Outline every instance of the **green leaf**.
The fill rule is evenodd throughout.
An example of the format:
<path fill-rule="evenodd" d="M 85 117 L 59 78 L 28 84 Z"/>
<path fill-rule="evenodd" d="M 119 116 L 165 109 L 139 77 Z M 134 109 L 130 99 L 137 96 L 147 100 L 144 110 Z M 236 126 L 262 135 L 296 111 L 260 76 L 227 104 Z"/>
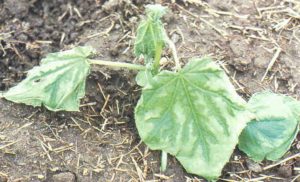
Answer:
<path fill-rule="evenodd" d="M 145 86 L 142 92 L 142 95 L 135 109 L 135 118 L 138 131 L 143 141 L 153 150 L 162 150 L 175 156 L 181 163 L 188 172 L 202 176 L 208 179 L 215 179 L 220 175 L 223 167 L 229 159 L 238 141 L 238 136 L 245 126 L 247 121 L 250 121 L 251 114 L 244 109 L 245 101 L 238 96 L 228 78 L 222 69 L 208 58 L 202 59 L 193 59 L 181 70 L 177 72 L 162 71 L 155 76 Z"/>
<path fill-rule="evenodd" d="M 139 26 L 137 30 L 137 34 L 135 43 L 134 48 L 134 52 L 136 56 L 140 56 L 142 55 L 144 56 L 147 63 L 151 62 L 156 56 L 160 56 L 161 55 L 156 55 L 156 53 L 160 53 L 165 44 L 166 36 L 166 34 L 163 25 L 160 19 L 166 12 L 166 8 L 160 5 L 147 5 L 146 8 L 147 19 L 142 21 Z"/>
<path fill-rule="evenodd" d="M 80 98 L 84 97 L 85 93 L 85 88 L 86 78 L 89 74 L 90 68 L 87 58 L 94 50 L 90 47 L 78 47 L 71 50 L 55 53 L 48 54 L 41 62 L 40 66 L 35 67 L 28 72 L 27 78 L 16 86 L 10 89 L 5 93 L 3 95 L 6 99 L 18 103 L 23 103 L 28 105 L 37 106 L 43 105 L 48 109 L 54 111 L 64 110 L 69 111 L 79 111 Z"/>
<path fill-rule="evenodd" d="M 162 6 L 159 4 L 148 4 L 150 5 L 146 5 L 146 13 L 148 18 L 155 20 L 159 20 L 166 13 L 167 9 L 166 7 Z"/>
<path fill-rule="evenodd" d="M 152 80 L 153 76 L 150 70 L 148 69 L 147 69 L 143 71 L 139 71 L 136 77 L 136 81 L 139 86 L 144 87 Z"/>
<path fill-rule="evenodd" d="M 282 157 L 289 149 L 297 134 L 299 130 L 298 126 L 298 122 L 300 114 L 299 110 L 300 106 L 299 102 L 292 98 L 287 96 L 275 94 L 270 92 L 261 92 L 253 95 L 249 101 L 248 106 L 249 110 L 255 113 L 256 119 L 255 119 L 248 123 L 246 128 L 242 133 L 239 140 L 239 149 L 245 152 L 248 156 L 254 160 L 259 162 L 266 158 L 266 159 L 275 161 Z"/>

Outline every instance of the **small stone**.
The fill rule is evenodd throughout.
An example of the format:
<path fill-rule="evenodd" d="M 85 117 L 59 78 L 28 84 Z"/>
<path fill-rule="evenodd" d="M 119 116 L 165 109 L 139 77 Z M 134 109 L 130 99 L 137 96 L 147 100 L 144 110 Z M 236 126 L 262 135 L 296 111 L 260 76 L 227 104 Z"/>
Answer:
<path fill-rule="evenodd" d="M 118 30 L 121 28 L 120 24 L 115 24 L 115 29 Z"/>
<path fill-rule="evenodd" d="M 278 170 L 278 174 L 283 177 L 288 178 L 292 176 L 292 166 L 290 165 L 283 165 L 281 166 L 280 166 Z"/>
<path fill-rule="evenodd" d="M 246 66 L 250 64 L 252 62 L 251 59 L 247 58 L 241 58 L 240 60 L 240 64 L 244 66 Z"/>
<path fill-rule="evenodd" d="M 75 175 L 73 173 L 69 172 L 65 172 L 61 173 L 53 175 L 52 180 L 52 181 L 57 182 L 75 182 Z"/>
<path fill-rule="evenodd" d="M 235 155 L 234 158 L 235 161 L 239 161 L 241 158 L 241 156 L 239 155 Z"/>
<path fill-rule="evenodd" d="M 256 52 L 255 55 L 256 53 L 254 60 L 254 65 L 255 67 L 264 69 L 267 68 L 267 67 L 269 63 L 272 58 L 272 54 L 266 51 L 266 50 L 262 48 L 258 48 L 254 51 Z"/>
<path fill-rule="evenodd" d="M 178 34 L 174 33 L 171 38 L 172 42 L 176 44 L 180 39 L 180 36 Z"/>
<path fill-rule="evenodd" d="M 257 163 L 249 159 L 246 159 L 246 164 L 249 170 L 253 171 L 254 172 L 258 172 L 256 173 L 262 172 L 262 167 Z"/>
<path fill-rule="evenodd" d="M 249 45 L 244 39 L 243 41 L 240 37 L 236 37 L 234 38 L 230 41 L 229 46 L 233 53 L 235 57 L 244 57 L 249 54 L 248 49 L 249 49 Z"/>
<path fill-rule="evenodd" d="M 260 54 L 262 55 L 257 55 L 254 59 L 254 66 L 258 68 L 267 68 L 269 63 L 271 59 L 270 57 L 266 56 L 263 55 L 265 54 Z"/>
<path fill-rule="evenodd" d="M 269 60 L 259 57 L 256 57 L 254 60 L 254 65 L 258 68 L 266 68 L 268 64 Z"/>
<path fill-rule="evenodd" d="M 247 58 L 241 57 L 237 58 L 234 58 L 233 61 L 233 66 L 234 66 L 236 70 L 243 71 L 245 71 L 249 69 L 248 66 L 251 62 L 251 60 Z"/>
<path fill-rule="evenodd" d="M 160 65 L 167 65 L 169 62 L 167 58 L 163 57 L 162 57 L 160 61 Z"/>

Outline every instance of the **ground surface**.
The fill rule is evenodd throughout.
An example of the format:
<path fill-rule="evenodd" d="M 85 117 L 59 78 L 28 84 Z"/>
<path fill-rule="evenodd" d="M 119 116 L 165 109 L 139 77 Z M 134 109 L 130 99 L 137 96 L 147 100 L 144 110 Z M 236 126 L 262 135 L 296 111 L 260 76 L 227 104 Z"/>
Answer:
<path fill-rule="evenodd" d="M 174 158 L 170 158 L 167 171 L 161 174 L 159 168 L 160 152 L 149 150 L 139 139 L 133 119 L 134 106 L 139 97 L 140 91 L 134 80 L 135 73 L 121 70 L 110 70 L 96 66 L 88 79 L 87 95 L 82 101 L 81 113 L 50 112 L 42 108 L 35 108 L 0 100 L 0 182 L 13 181 L 142 181 L 205 181 L 199 177 L 188 175 Z M 186 62 L 190 57 L 209 55 L 219 62 L 231 78 L 239 93 L 246 99 L 256 92 L 267 89 L 299 98 L 300 91 L 300 3 L 296 0 L 205 0 L 188 0 L 175 3 L 157 0 L 156 2 L 168 6 L 170 11 L 164 18 L 165 26 L 170 37 L 176 44 L 182 63 Z M 154 1 L 126 0 L 73 0 L 55 0 L 51 1 L 33 0 L 0 0 L 0 90 L 6 90 L 25 78 L 27 70 L 38 64 L 41 58 L 47 53 L 70 48 L 77 45 L 92 45 L 98 50 L 97 57 L 107 60 L 127 62 L 137 62 L 132 53 L 133 40 L 136 28 L 144 9 L 144 5 Z M 250 179 L 254 181 L 296 181 L 300 171 L 300 159 L 294 158 L 273 167 L 269 168 L 272 163 L 267 161 L 260 164 L 252 162 L 242 153 L 236 150 L 228 164 L 224 169 L 219 181 L 240 181 Z M 283 159 L 299 152 L 298 138 Z M 170 56 L 170 51 L 166 51 L 163 56 L 168 60 Z M 267 70 L 273 57 L 276 62 Z M 172 61 L 165 61 L 172 67 Z"/>

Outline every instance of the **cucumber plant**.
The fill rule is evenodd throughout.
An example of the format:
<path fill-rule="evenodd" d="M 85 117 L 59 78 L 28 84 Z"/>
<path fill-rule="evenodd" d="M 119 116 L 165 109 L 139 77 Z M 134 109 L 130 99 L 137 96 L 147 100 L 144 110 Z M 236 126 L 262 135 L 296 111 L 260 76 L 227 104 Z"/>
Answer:
<path fill-rule="evenodd" d="M 251 158 L 256 161 L 260 161 L 264 159 L 276 160 L 283 156 L 291 145 L 299 129 L 298 124 L 300 116 L 300 105 L 298 101 L 290 97 L 267 92 L 258 93 L 253 96 L 248 103 L 236 93 L 235 89 L 226 73 L 214 62 L 209 58 L 191 58 L 187 64 L 182 68 L 177 57 L 175 46 L 169 39 L 160 18 L 166 13 L 167 9 L 160 5 L 146 5 L 146 18 L 140 24 L 137 30 L 134 52 L 137 57 L 144 56 L 145 65 L 138 65 L 134 64 L 90 59 L 95 50 L 91 47 L 77 47 L 67 51 L 49 54 L 41 61 L 40 65 L 29 71 L 27 77 L 20 83 L 6 92 L 2 93 L 2 97 L 14 102 L 35 106 L 43 106 L 52 111 L 79 111 L 80 100 L 85 94 L 86 79 L 90 71 L 90 66 L 94 64 L 131 69 L 139 71 L 136 78 L 137 84 L 142 87 L 142 94 L 135 108 L 135 121 L 138 132 L 143 142 L 153 150 L 163 150 L 163 169 L 165 166 L 167 153 L 176 157 L 183 166 L 187 172 L 201 176 L 209 180 L 216 180 L 221 174 L 222 169 L 229 159 L 236 145 Z M 173 71 L 159 69 L 162 51 L 167 45 L 172 50 L 175 67 Z"/>

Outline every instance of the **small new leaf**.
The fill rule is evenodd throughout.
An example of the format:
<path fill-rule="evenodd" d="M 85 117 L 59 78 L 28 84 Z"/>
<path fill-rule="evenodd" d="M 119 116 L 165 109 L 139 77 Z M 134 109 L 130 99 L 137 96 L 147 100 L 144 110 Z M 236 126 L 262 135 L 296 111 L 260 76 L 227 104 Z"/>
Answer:
<path fill-rule="evenodd" d="M 37 106 L 43 105 L 48 109 L 54 111 L 66 110 L 67 111 L 79 111 L 80 98 L 84 97 L 85 93 L 85 88 L 86 78 L 88 75 L 90 70 L 90 66 L 86 58 L 94 52 L 93 48 L 89 47 L 78 47 L 71 50 L 55 53 L 48 54 L 41 62 L 40 66 L 35 67 L 28 72 L 27 78 L 16 86 L 11 88 L 5 93 L 3 95 L 6 99 L 18 103 L 23 103 L 28 105 Z"/>
<path fill-rule="evenodd" d="M 300 103 L 294 99 L 290 97 L 282 95 L 275 94 L 270 92 L 261 92 L 253 95 L 249 101 L 248 106 L 249 110 L 253 112 L 257 118 L 250 122 L 249 122 L 239 138 L 239 149 L 245 152 L 249 157 L 258 162 L 259 162 L 266 158 L 266 159 L 275 161 L 281 158 L 289 149 L 297 134 L 299 130 L 298 126 L 298 122 L 300 118 Z"/>
<path fill-rule="evenodd" d="M 161 56 L 156 54 L 160 53 L 165 44 L 166 36 L 166 34 L 162 23 L 160 19 L 166 12 L 166 8 L 160 5 L 147 5 L 146 8 L 147 19 L 142 21 L 139 25 L 138 29 L 137 30 L 137 34 L 135 43 L 134 48 L 134 52 L 136 56 L 140 56 L 143 55 L 146 61 L 146 63 L 148 63 L 154 60 L 156 56 Z"/>
<path fill-rule="evenodd" d="M 163 71 L 159 73 L 144 85 L 141 97 L 135 110 L 135 118 L 138 131 L 143 141 L 153 150 L 162 150 L 175 156 L 181 163 L 188 172 L 202 176 L 208 179 L 215 179 L 220 175 L 223 167 L 229 159 L 238 141 L 238 137 L 248 121 L 250 121 L 250 113 L 245 110 L 245 101 L 237 95 L 233 86 L 224 72 L 220 67 L 208 58 L 191 60 L 183 69 L 177 72 Z"/>
<path fill-rule="evenodd" d="M 137 76 L 136 77 L 136 82 L 139 86 L 144 87 L 150 82 L 151 82 L 151 80 L 153 76 L 150 70 L 146 69 L 146 70 L 138 72 Z"/>
<path fill-rule="evenodd" d="M 167 10 L 167 8 L 163 6 L 162 6 L 159 4 L 148 4 L 150 5 L 146 5 L 146 11 L 147 17 L 153 20 L 158 20 L 163 17 L 163 14 L 164 16 Z"/>

